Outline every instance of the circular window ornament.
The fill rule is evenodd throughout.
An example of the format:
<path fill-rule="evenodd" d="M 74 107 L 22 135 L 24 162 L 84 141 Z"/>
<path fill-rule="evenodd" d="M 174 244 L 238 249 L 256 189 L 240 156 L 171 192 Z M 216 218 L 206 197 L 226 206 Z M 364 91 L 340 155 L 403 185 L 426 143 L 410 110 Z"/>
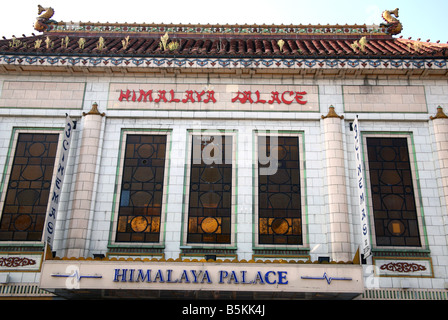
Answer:
<path fill-rule="evenodd" d="M 14 221 L 14 226 L 16 230 L 21 231 L 25 231 L 30 227 L 32 223 L 32 219 L 29 215 L 25 214 L 20 214 Z"/>
<path fill-rule="evenodd" d="M 149 223 L 148 223 L 147 219 L 143 216 L 135 216 L 131 221 L 131 227 L 134 232 L 144 232 L 148 226 Z"/>
<path fill-rule="evenodd" d="M 271 227 L 274 233 L 279 234 L 286 234 L 288 231 L 290 226 L 287 220 L 283 218 L 277 218 L 272 222 Z"/>
<path fill-rule="evenodd" d="M 207 233 L 214 233 L 218 230 L 219 226 L 219 223 L 216 218 L 212 217 L 208 217 L 204 219 L 203 219 L 201 223 L 201 227 L 204 232 Z"/>

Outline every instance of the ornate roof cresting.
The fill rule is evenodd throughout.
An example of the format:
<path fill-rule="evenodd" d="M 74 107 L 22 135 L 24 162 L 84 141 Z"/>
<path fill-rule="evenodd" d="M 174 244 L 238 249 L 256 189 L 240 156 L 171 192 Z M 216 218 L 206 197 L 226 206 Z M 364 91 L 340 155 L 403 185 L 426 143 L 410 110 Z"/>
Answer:
<path fill-rule="evenodd" d="M 385 23 L 381 23 L 380 26 L 386 28 L 386 32 L 392 35 L 395 35 L 400 34 L 403 28 L 401 22 L 397 19 L 399 16 L 399 8 L 395 8 L 397 9 L 391 11 L 387 10 L 383 11 L 382 16 L 383 20 L 387 22 Z"/>
<path fill-rule="evenodd" d="M 36 31 L 43 32 L 47 30 L 49 30 L 49 26 L 52 24 L 57 24 L 57 22 L 56 21 L 51 19 L 54 14 L 54 9 L 50 7 L 46 8 L 45 8 L 40 5 L 38 5 L 38 12 L 39 16 L 36 18 L 36 22 L 35 23 L 34 28 Z"/>

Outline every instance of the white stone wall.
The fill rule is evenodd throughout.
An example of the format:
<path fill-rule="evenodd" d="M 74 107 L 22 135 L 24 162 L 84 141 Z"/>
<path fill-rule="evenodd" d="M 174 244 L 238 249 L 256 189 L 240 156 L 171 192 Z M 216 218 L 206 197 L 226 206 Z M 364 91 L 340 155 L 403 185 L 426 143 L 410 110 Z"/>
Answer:
<path fill-rule="evenodd" d="M 288 76 L 252 76 L 212 75 L 208 78 L 197 75 L 178 74 L 175 78 L 158 74 L 153 77 L 93 76 L 73 76 L 31 75 L 1 75 L 0 88 L 7 82 L 40 82 L 77 83 L 86 85 L 81 108 L 75 109 L 27 108 L 0 108 L 0 179 L 3 179 L 13 127 L 48 128 L 63 127 L 66 112 L 79 123 L 70 158 L 70 168 L 66 177 L 61 206 L 58 216 L 55 249 L 60 256 L 66 254 L 68 249 L 69 222 L 72 216 L 73 194 L 78 177 L 78 162 L 80 158 L 84 120 L 81 112 L 88 112 L 94 102 L 98 103 L 98 110 L 106 114 L 103 119 L 98 147 L 99 155 L 97 159 L 92 198 L 94 202 L 88 220 L 86 254 L 106 253 L 111 232 L 112 209 L 115 196 L 120 137 L 122 129 L 166 129 L 171 130 L 170 169 L 168 203 L 165 221 L 165 258 L 178 258 L 181 251 L 183 201 L 187 129 L 209 129 L 236 130 L 238 138 L 238 164 L 237 232 L 236 236 L 238 259 L 250 260 L 252 256 L 253 226 L 252 163 L 253 130 L 270 130 L 303 131 L 306 169 L 306 206 L 304 224 L 306 231 L 306 245 L 310 250 L 311 259 L 315 260 L 320 256 L 330 256 L 330 219 L 327 212 L 330 206 L 327 184 L 325 137 L 324 122 L 320 117 L 327 114 L 329 106 L 334 106 L 337 115 L 345 115 L 341 122 L 343 152 L 346 176 L 349 232 L 348 237 L 351 242 L 350 255 L 354 256 L 361 238 L 356 202 L 357 193 L 355 176 L 352 134 L 349 125 L 357 113 L 345 113 L 343 86 L 404 86 L 412 85 L 424 89 L 427 112 L 413 113 L 404 113 L 393 110 L 378 113 L 372 112 L 359 112 L 360 130 L 372 132 L 402 132 L 411 134 L 417 162 L 419 191 L 415 194 L 421 201 L 428 246 L 434 269 L 434 277 L 405 278 L 389 277 L 371 277 L 372 268 L 365 266 L 367 279 L 371 279 L 371 286 L 396 287 L 444 288 L 448 281 L 447 212 L 443 198 L 447 196 L 440 187 L 439 160 L 436 150 L 433 125 L 429 117 L 435 115 L 437 106 L 443 106 L 448 112 L 448 84 L 442 80 L 402 80 L 386 77 L 374 80 L 354 79 L 305 79 Z M 219 86 L 235 84 L 272 86 L 277 85 L 297 85 L 318 86 L 320 112 L 232 112 L 222 111 L 212 112 L 198 111 L 108 110 L 110 83 L 138 84 L 165 83 Z M 38 281 L 39 273 L 12 272 L 11 277 L 18 282 Z"/>

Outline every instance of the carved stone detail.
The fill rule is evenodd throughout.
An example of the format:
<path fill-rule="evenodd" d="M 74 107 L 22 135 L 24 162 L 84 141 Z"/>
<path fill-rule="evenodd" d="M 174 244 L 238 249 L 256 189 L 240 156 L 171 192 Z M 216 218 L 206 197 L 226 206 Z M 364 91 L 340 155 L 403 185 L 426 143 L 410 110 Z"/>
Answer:
<path fill-rule="evenodd" d="M 0 257 L 0 266 L 3 267 L 9 267 L 13 268 L 18 267 L 22 267 L 36 264 L 36 260 L 25 257 Z"/>
<path fill-rule="evenodd" d="M 411 272 L 425 271 L 427 269 L 426 266 L 415 263 L 400 262 L 394 263 L 396 262 L 389 262 L 391 263 L 384 264 L 380 266 L 380 270 L 384 270 L 396 272 L 402 272 L 406 273 Z"/>

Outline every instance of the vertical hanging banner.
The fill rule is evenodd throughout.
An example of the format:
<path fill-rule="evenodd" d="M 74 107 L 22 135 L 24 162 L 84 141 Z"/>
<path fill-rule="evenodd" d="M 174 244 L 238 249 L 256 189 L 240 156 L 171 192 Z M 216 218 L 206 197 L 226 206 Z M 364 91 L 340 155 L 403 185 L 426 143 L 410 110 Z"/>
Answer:
<path fill-rule="evenodd" d="M 65 128 L 63 134 L 62 143 L 59 160 L 57 164 L 57 170 L 55 179 L 53 183 L 53 190 L 51 194 L 51 199 L 49 209 L 47 215 L 45 227 L 45 240 L 46 244 L 52 247 L 54 238 L 55 226 L 57 213 L 62 189 L 64 177 L 66 173 L 68 158 L 69 151 L 74 128 L 74 123 L 67 114 L 65 122 Z"/>
<path fill-rule="evenodd" d="M 354 138 L 354 146 L 356 165 L 357 183 L 359 212 L 362 238 L 361 251 L 365 259 L 371 255 L 371 250 L 369 229 L 367 213 L 366 197 L 364 185 L 364 174 L 362 158 L 361 143 L 360 131 L 359 129 L 358 118 L 357 115 L 353 124 Z"/>

